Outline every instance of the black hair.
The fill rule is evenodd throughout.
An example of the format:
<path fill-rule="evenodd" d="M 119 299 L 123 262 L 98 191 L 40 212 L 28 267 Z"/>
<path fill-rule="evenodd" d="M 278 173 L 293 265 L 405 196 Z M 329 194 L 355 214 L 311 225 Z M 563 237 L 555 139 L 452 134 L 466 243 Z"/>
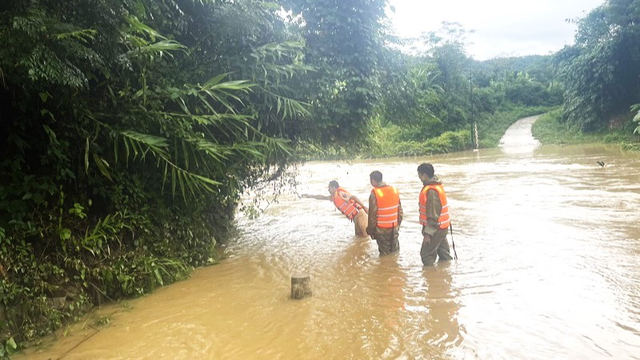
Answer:
<path fill-rule="evenodd" d="M 329 182 L 329 187 L 333 187 L 337 189 L 338 188 L 340 187 L 338 182 L 335 180 L 333 180 Z"/>
<path fill-rule="evenodd" d="M 379 183 L 382 182 L 383 176 L 381 172 L 376 170 L 370 173 L 370 179 L 374 180 Z"/>
<path fill-rule="evenodd" d="M 426 174 L 429 178 L 433 178 L 435 171 L 433 165 L 429 163 L 423 163 L 418 166 L 417 170 L 419 174 Z"/>

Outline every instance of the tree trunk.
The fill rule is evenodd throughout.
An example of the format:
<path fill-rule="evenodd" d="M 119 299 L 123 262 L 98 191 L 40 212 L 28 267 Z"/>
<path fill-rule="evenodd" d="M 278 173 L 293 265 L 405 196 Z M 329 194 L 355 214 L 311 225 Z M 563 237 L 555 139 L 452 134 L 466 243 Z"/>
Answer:
<path fill-rule="evenodd" d="M 312 295 L 310 284 L 310 276 L 303 274 L 297 274 L 291 277 L 291 297 L 294 299 L 302 299 Z"/>

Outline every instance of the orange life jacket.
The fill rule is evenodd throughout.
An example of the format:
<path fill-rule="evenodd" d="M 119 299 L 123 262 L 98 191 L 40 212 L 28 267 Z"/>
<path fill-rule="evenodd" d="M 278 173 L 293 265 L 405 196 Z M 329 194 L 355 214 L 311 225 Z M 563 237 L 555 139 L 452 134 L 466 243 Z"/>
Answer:
<path fill-rule="evenodd" d="M 341 187 L 336 189 L 336 192 L 334 193 L 333 200 L 335 206 L 339 210 L 351 221 L 359 212 L 361 208 L 353 199 L 349 199 L 352 195 L 347 191 Z M 345 200 L 341 194 L 347 194 L 346 198 L 349 200 Z"/>
<path fill-rule="evenodd" d="M 397 189 L 391 186 L 387 185 L 382 187 L 376 187 L 371 191 L 375 194 L 378 209 L 377 210 L 377 227 L 384 228 L 392 228 L 398 226 L 398 217 L 399 203 L 400 201 Z"/>
<path fill-rule="evenodd" d="M 426 206 L 427 200 L 427 194 L 429 190 L 436 190 L 438 194 L 440 201 L 442 205 L 442 209 L 439 217 L 437 220 L 438 225 L 440 229 L 445 229 L 449 227 L 450 223 L 450 219 L 448 203 L 444 189 L 441 184 L 431 184 L 423 187 L 420 193 L 419 199 L 420 225 L 427 225 L 427 210 Z"/>

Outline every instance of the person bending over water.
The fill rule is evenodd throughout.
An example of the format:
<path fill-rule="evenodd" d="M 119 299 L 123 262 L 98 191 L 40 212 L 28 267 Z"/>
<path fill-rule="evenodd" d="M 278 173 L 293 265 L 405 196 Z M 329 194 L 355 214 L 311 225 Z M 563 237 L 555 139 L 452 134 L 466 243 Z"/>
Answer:
<path fill-rule="evenodd" d="M 331 200 L 339 211 L 341 211 L 348 219 L 354 223 L 355 236 L 367 237 L 366 229 L 368 221 L 368 209 L 358 198 L 350 193 L 345 189 L 341 187 L 337 181 L 333 180 L 330 181 L 328 186 L 329 196 L 317 195 L 310 195 L 304 194 L 300 196 L 303 197 L 324 200 Z"/>

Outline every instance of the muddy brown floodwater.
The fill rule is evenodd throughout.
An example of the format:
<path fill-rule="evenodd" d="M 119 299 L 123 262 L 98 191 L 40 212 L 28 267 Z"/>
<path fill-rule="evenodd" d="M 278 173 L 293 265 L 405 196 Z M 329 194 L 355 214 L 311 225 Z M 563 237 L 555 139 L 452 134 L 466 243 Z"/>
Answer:
<path fill-rule="evenodd" d="M 190 279 L 168 286 L 144 298 L 102 308 L 98 313 L 109 317 L 110 324 L 93 329 L 78 323 L 45 349 L 35 349 L 15 359 L 393 359 L 552 359 L 640 358 L 640 155 L 601 145 L 541 146 L 530 136 L 531 119 L 525 119 L 510 128 L 498 149 L 426 157 L 346 162 L 311 162 L 300 168 L 300 193 L 325 194 L 328 182 L 334 179 L 365 202 L 371 189 L 367 176 L 373 169 L 382 171 L 387 182 L 399 188 L 406 215 L 400 231 L 400 253 L 379 259 L 375 242 L 353 236 L 353 226 L 326 201 L 286 196 L 257 219 L 238 218 L 239 235 L 225 248 L 226 259 L 218 265 L 197 269 Z M 432 162 L 448 193 L 459 260 L 423 270 L 419 254 L 421 241 L 417 200 L 421 186 L 415 170 L 422 161 Z M 313 297 L 298 301 L 289 299 L 290 276 L 300 271 L 310 274 Z"/>

